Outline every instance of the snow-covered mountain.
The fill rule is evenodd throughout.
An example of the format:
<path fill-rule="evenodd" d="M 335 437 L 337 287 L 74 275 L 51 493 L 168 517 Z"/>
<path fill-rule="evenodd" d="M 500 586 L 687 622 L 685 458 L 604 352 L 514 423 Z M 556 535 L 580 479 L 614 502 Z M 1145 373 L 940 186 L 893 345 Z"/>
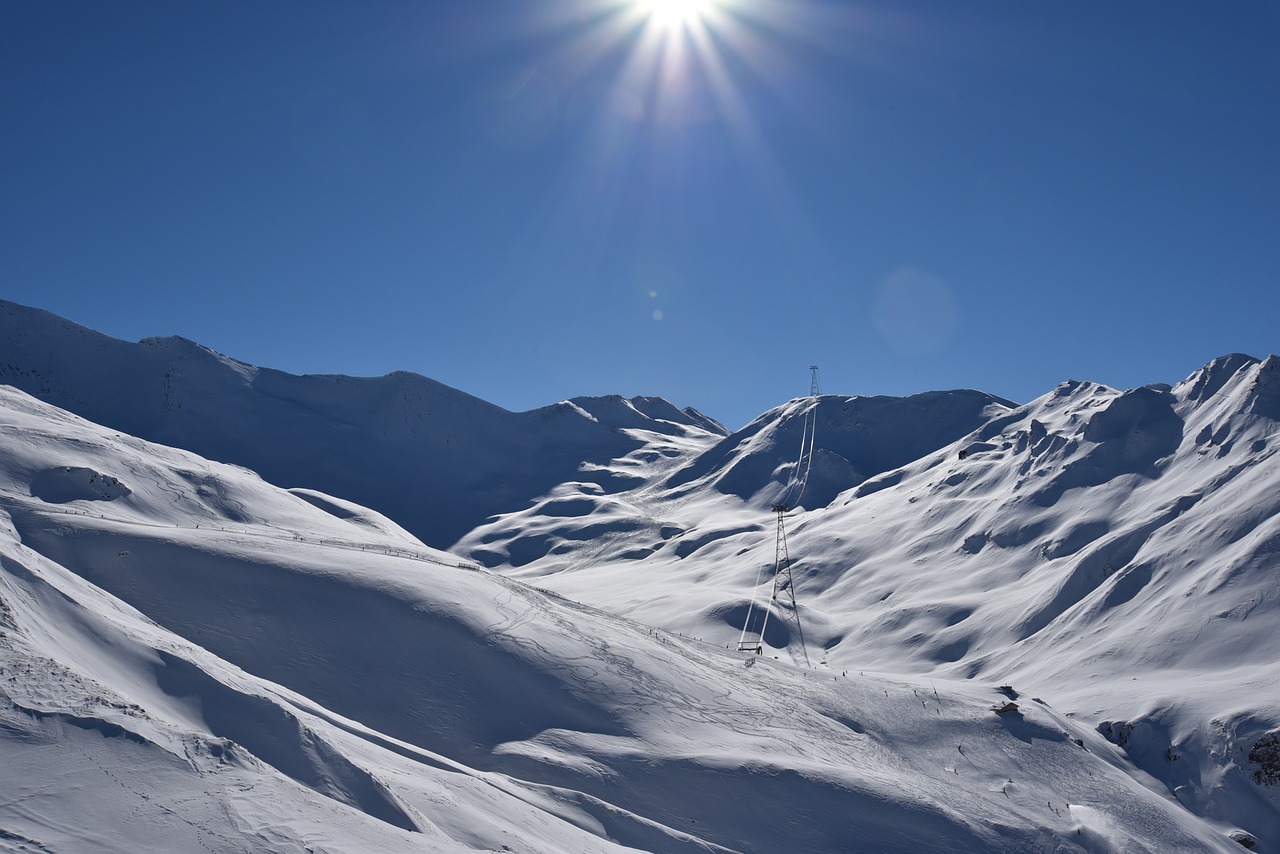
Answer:
<path fill-rule="evenodd" d="M 202 456 L 247 466 L 275 484 L 318 489 L 384 512 L 429 544 L 446 548 L 491 514 L 520 509 L 564 481 L 592 481 L 610 491 L 633 484 L 602 465 L 642 445 L 626 431 L 637 429 L 714 441 L 726 432 L 715 420 L 656 398 L 588 398 L 566 401 L 528 412 L 513 413 L 419 375 L 403 372 L 375 378 L 291 374 L 245 364 L 180 337 L 149 338 L 135 344 L 118 340 L 40 310 L 0 300 L 0 381 L 123 433 L 192 450 Z"/>
<path fill-rule="evenodd" d="M 1104 733 L 1197 814 L 1250 825 L 1267 839 L 1280 840 L 1275 779 L 1259 766 L 1280 727 L 1280 586 L 1280 360 L 1233 356 L 1214 361 L 1178 385 L 1121 390 L 1071 381 L 1024 407 L 984 406 L 989 421 L 928 454 L 859 482 L 827 504 L 787 515 L 789 550 L 802 619 L 776 601 L 764 643 L 784 659 L 821 661 L 829 668 L 933 674 L 1013 686 L 1046 698 Z M 533 535 L 558 545 L 550 555 L 524 563 L 515 574 L 562 594 L 666 628 L 733 644 L 753 602 L 767 601 L 776 549 L 774 517 L 750 489 L 661 492 L 679 473 L 656 481 L 667 540 L 648 533 L 616 535 L 607 553 L 580 541 L 577 531 L 600 524 L 591 513 L 553 524 L 544 507 L 494 520 L 462 541 L 460 548 L 492 563 L 492 544 L 519 544 Z M 763 443 L 758 435 L 721 442 L 722 471 Z M 829 419 L 819 421 L 816 448 L 848 442 Z M 809 402 L 792 402 L 765 419 L 796 422 Z M 881 422 L 883 435 L 895 435 L 894 424 Z"/>
<path fill-rule="evenodd" d="M 280 490 L 249 472 L 103 429 L 10 388 L 0 388 L 0 776 L 0 842 L 14 851 L 612 851 L 626 848 L 656 851 L 1206 851 L 1235 849 L 1225 834 L 1176 805 L 1098 734 L 1034 699 L 997 714 L 1007 699 L 986 685 L 909 677 L 846 677 L 733 654 L 545 594 L 425 547 L 384 517 L 329 496 Z"/>
<path fill-rule="evenodd" d="M 174 781 L 102 807 L 81 827 L 61 817 L 104 794 L 40 781 L 5 793 L 28 807 L 0 812 L 0 835 L 79 850 L 127 830 L 119 812 L 139 807 L 154 828 L 205 828 L 252 850 L 288 850 L 302 838 L 356 851 L 367 824 L 390 851 L 468 848 L 808 851 L 1166 851 L 1239 850 L 1226 834 L 1273 851 L 1280 837 L 1280 665 L 1278 629 L 1280 360 L 1228 355 L 1176 385 L 1123 390 L 1072 381 L 1023 406 L 969 389 L 896 398 L 824 396 L 787 402 L 736 432 L 656 398 L 580 398 L 528 413 L 511 413 L 421 377 L 296 377 L 243 364 L 177 338 L 123 343 L 35 310 L 0 302 L 0 380 L 28 391 L 1 393 L 0 499 L 13 531 L 0 537 L 10 714 L 0 729 L 0 753 L 36 773 L 50 753 L 28 753 L 26 744 L 70 744 L 106 772 L 164 762 Z M 781 500 L 799 608 L 770 601 Z M 200 750 L 212 739 L 235 755 L 233 781 L 199 809 L 195 793 L 214 789 Z M 748 636 L 770 615 L 760 658 L 735 652 L 745 623 Z M 277 812 L 230 793 L 251 786 L 282 793 Z M 805 430 L 813 429 L 812 465 L 799 465 Z"/>

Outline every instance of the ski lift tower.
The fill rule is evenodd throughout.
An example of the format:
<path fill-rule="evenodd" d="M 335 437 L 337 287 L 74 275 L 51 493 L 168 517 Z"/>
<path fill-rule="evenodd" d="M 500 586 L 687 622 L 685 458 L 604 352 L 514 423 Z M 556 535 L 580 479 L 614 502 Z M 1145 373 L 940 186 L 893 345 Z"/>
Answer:
<path fill-rule="evenodd" d="M 789 485 L 779 501 L 771 507 L 776 516 L 775 555 L 772 590 L 769 602 L 765 606 L 758 637 L 748 640 L 757 606 L 755 597 L 760 585 L 759 574 L 746 615 L 737 648 L 739 652 L 749 652 L 760 656 L 763 652 L 765 632 L 774 604 L 781 606 L 779 595 L 784 594 L 789 601 L 806 666 L 811 666 L 808 656 L 794 590 L 794 581 L 785 530 L 785 517 L 790 508 L 793 493 L 797 499 L 802 499 L 812 461 L 817 419 L 817 399 L 819 395 L 818 365 L 810 365 L 811 377 L 810 396 L 813 400 L 806 411 L 801 429 L 801 451 Z"/>
<path fill-rule="evenodd" d="M 766 604 L 758 638 L 748 641 L 747 635 L 754 606 L 749 610 L 738 645 L 738 651 L 762 654 L 764 637 L 773 604 L 779 602 L 779 593 L 784 594 L 789 601 L 791 614 L 795 622 L 806 667 L 811 666 L 808 656 L 794 590 L 794 581 L 786 538 L 785 517 L 790 508 L 784 503 L 773 504 L 771 509 L 776 514 L 775 555 L 772 590 L 769 603 Z"/>

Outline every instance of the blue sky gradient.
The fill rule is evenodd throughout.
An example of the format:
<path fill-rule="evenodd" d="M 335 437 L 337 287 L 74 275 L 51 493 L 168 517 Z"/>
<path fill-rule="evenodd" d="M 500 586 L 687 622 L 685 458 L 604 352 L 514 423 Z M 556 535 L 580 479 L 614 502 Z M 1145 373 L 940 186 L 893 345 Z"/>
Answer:
<path fill-rule="evenodd" d="M 516 411 L 583 394 L 658 394 L 736 426 L 808 389 L 808 364 L 820 364 L 824 392 L 884 395 L 969 386 L 1024 401 L 1071 377 L 1124 386 L 1179 379 L 1214 356 L 1237 350 L 1261 357 L 1280 348 L 1280 2 L 1009 2 L 1005 0 L 715 0 L 699 19 L 663 26 L 640 3 L 617 0 L 430 0 L 426 2 L 18 2 L 0 5 L 1 296 L 50 310 L 122 339 L 177 333 L 248 362 L 300 373 L 376 374 L 411 369 Z"/>

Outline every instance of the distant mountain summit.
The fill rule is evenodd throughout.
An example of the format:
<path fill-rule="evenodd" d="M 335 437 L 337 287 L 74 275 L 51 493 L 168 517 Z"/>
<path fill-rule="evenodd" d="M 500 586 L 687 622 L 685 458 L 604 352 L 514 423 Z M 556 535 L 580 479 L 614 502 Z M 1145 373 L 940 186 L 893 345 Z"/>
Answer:
<path fill-rule="evenodd" d="M 612 491 L 634 482 L 605 468 L 606 462 L 641 447 L 643 439 L 627 431 L 647 431 L 711 442 L 725 433 L 723 426 L 692 409 L 683 411 L 661 398 L 582 398 L 516 414 L 425 377 L 403 371 L 373 378 L 326 375 L 299 376 L 249 365 L 179 337 L 148 338 L 134 344 L 106 336 L 44 311 L 0 300 L 0 381 L 96 422 L 145 439 L 190 450 L 208 458 L 247 466 L 279 486 L 319 489 L 386 513 L 429 544 L 445 548 L 491 515 L 521 509 L 562 482 L 586 480 Z"/>
<path fill-rule="evenodd" d="M 659 397 L 580 397 L 524 413 L 513 413 L 425 377 L 401 371 L 377 378 L 292 374 L 247 364 L 180 337 L 151 337 L 134 344 L 106 336 L 44 311 L 0 301 L 0 380 L 55 405 L 127 433 L 251 468 L 280 486 L 318 489 L 382 511 L 433 546 L 449 547 L 492 516 L 526 510 L 564 484 L 586 483 L 608 495 L 661 483 L 678 494 L 703 487 L 768 503 L 784 491 L 792 471 L 803 412 L 813 407 L 821 437 L 804 493 L 793 497 L 798 505 L 821 507 L 843 490 L 930 452 L 1014 404 L 977 391 L 930 392 L 906 398 L 826 396 L 789 402 L 732 435 L 718 422 L 692 408 L 681 409 Z M 662 462 L 638 471 L 636 453 Z"/>
<path fill-rule="evenodd" d="M 618 395 L 593 397 L 576 397 L 567 401 L 601 423 L 619 429 L 635 429 L 652 431 L 669 435 L 681 435 L 691 428 L 725 436 L 729 432 L 722 424 L 690 407 L 680 409 L 663 398 L 640 396 L 628 399 Z"/>
<path fill-rule="evenodd" d="M 755 496 L 766 506 L 784 498 L 796 473 L 797 455 L 807 418 L 812 418 L 815 452 L 803 493 L 791 493 L 790 503 L 811 509 L 826 506 L 839 494 L 868 478 L 914 461 L 965 435 L 1017 406 L 1012 402 L 975 390 L 926 392 L 906 397 L 850 397 L 829 395 L 792 401 L 769 411 L 671 474 L 663 485 L 676 490 L 698 484 L 746 499 Z"/>

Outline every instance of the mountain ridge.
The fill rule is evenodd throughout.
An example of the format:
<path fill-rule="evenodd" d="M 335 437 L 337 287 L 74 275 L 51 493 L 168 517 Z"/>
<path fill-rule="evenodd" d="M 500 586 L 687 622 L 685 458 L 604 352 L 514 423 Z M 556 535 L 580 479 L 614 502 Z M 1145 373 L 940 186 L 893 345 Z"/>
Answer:
<path fill-rule="evenodd" d="M 0 840 L 18 850 L 296 851 L 303 845 L 335 851 L 773 851 L 967 850 L 976 852 L 1099 851 L 1116 846 L 1178 852 L 1234 850 L 1224 829 L 1199 820 L 1150 789 L 1115 747 L 1045 704 L 1031 702 L 1015 716 L 992 712 L 993 691 L 981 685 L 894 677 L 848 678 L 737 655 L 562 599 L 492 573 L 455 565 L 392 524 L 381 531 L 267 483 L 250 471 L 120 434 L 0 386 L 0 744 Z M 51 503 L 29 490 L 38 474 L 86 472 L 126 486 Z"/>
<path fill-rule="evenodd" d="M 1280 359 L 1232 354 L 1213 360 L 1180 382 L 1122 390 L 1071 379 L 1022 406 L 970 389 L 900 398 L 822 396 L 785 402 L 732 434 L 699 414 L 654 398 L 578 398 L 515 414 L 408 373 L 378 378 L 297 377 L 247 365 L 177 338 L 104 345 L 93 370 L 108 370 L 116 352 L 166 354 L 97 387 L 73 370 L 98 340 L 90 330 L 54 322 L 20 331 L 12 303 L 2 305 L 13 335 L 0 336 L 0 379 L 19 379 L 53 402 L 124 409 L 126 417 L 173 430 L 174 444 L 216 442 L 249 469 L 251 450 L 290 457 L 262 477 L 295 490 L 289 499 L 412 554 L 417 540 L 454 549 L 446 564 L 479 562 L 495 573 L 651 626 L 733 649 L 740 634 L 759 630 L 758 607 L 771 613 L 763 659 L 812 664 L 817 672 L 909 674 L 959 685 L 988 683 L 1046 699 L 1137 767 L 1155 790 L 1218 828 L 1247 828 L 1253 839 L 1280 840 L 1280 792 L 1267 784 L 1266 745 L 1280 733 L 1280 581 L 1280 469 Z M 128 476 L 78 463 L 50 470 L 25 488 L 50 507 L 141 501 Z M 216 526 L 244 521 L 240 498 L 203 474 L 188 472 L 176 488 L 177 507 L 148 504 L 150 515 L 199 512 Z M 799 612 L 769 597 L 778 523 L 785 518 Z M 799 472 L 804 425 L 817 423 L 808 478 Z M 56 559 L 71 541 L 42 532 L 31 539 Z M 518 751 L 546 758 L 560 749 L 534 735 Z M 318 469 L 330 490 L 279 474 Z M 251 425 L 230 439 L 225 423 Z M 783 516 L 772 507 L 795 494 Z M 323 470 L 346 467 L 346 480 Z"/>
<path fill-rule="evenodd" d="M 0 379 L 40 398 L 132 435 L 193 450 L 208 458 L 243 464 L 284 487 L 313 487 L 386 512 L 427 541 L 447 547 L 489 515 L 520 508 L 555 485 L 576 478 L 583 463 L 604 463 L 642 444 L 624 430 L 640 428 L 711 436 L 724 431 L 714 420 L 647 397 L 627 403 L 627 418 L 611 423 L 622 409 L 605 398 L 591 404 L 597 415 L 570 400 L 515 414 L 423 376 L 402 371 L 375 378 L 292 374 L 253 366 L 176 336 L 146 338 L 137 344 L 120 341 L 40 310 L 0 301 Z M 672 420 L 645 414 L 643 408 Z"/>

